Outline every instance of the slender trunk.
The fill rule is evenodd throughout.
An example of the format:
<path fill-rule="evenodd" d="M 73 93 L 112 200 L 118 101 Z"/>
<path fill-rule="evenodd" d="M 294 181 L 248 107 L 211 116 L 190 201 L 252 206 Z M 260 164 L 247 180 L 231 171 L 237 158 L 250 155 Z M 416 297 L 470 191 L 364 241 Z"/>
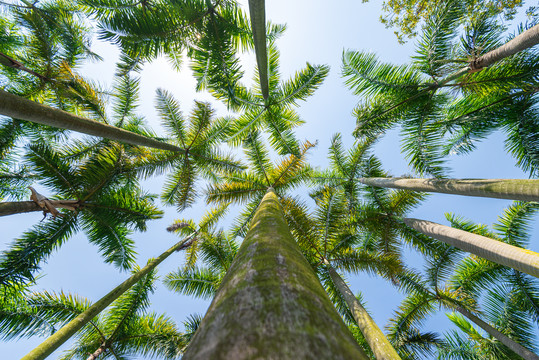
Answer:
<path fill-rule="evenodd" d="M 539 201 L 539 180 L 533 179 L 420 179 L 398 178 L 360 178 L 359 180 L 362 184 L 379 187 L 402 189 L 416 191 L 444 193 L 447 194 L 505 199 L 525 201 Z"/>
<path fill-rule="evenodd" d="M 496 329 L 473 314 L 469 311 L 464 308 L 456 306 L 455 309 L 471 321 L 480 327 L 490 335 L 495 338 L 514 352 L 518 355 L 527 360 L 539 360 L 539 356 L 516 342 Z"/>
<path fill-rule="evenodd" d="M 539 278 L 539 254 L 532 251 L 514 246 L 486 237 L 432 222 L 424 220 L 409 218 L 402 218 L 403 222 L 408 226 L 424 234 L 465 251 L 494 262 L 520 271 Z"/>
<path fill-rule="evenodd" d="M 104 343 L 93 353 L 86 359 L 89 360 L 96 360 L 99 356 L 100 355 L 106 350 L 106 344 Z"/>
<path fill-rule="evenodd" d="M 23 201 L 19 202 L 0 202 L 0 216 L 5 216 L 14 214 L 25 213 L 30 212 L 43 211 L 43 209 L 33 201 Z M 64 208 L 72 210 L 77 207 L 78 200 L 50 200 L 50 202 L 54 207 L 59 208 Z"/>
<path fill-rule="evenodd" d="M 536 46 L 539 42 L 539 24 L 538 24 L 520 34 L 505 44 L 481 56 L 470 63 L 470 70 L 480 70 L 489 66 L 498 61 L 531 47 Z"/>
<path fill-rule="evenodd" d="M 72 336 L 132 286 L 145 276 L 175 251 L 181 250 L 189 244 L 192 239 L 188 238 L 177 243 L 148 264 L 115 288 L 91 306 L 86 310 L 56 332 L 26 355 L 20 360 L 41 360 L 47 357 Z"/>
<path fill-rule="evenodd" d="M 401 358 L 380 329 L 365 309 L 353 294 L 347 285 L 341 277 L 329 263 L 327 263 L 330 276 L 333 282 L 345 300 L 357 323 L 364 337 L 374 354 L 377 360 L 398 359 L 400 360 Z"/>
<path fill-rule="evenodd" d="M 271 188 L 264 197 L 251 222 L 250 228 L 232 264 L 224 278 L 203 320 L 181 359 L 233 359 L 237 360 L 270 358 L 275 359 L 303 359 L 316 357 L 322 359 L 368 359 L 348 330 L 291 235 L 283 215 L 279 200 Z"/>
<path fill-rule="evenodd" d="M 134 145 L 145 146 L 153 148 L 178 152 L 184 152 L 184 150 L 171 144 L 163 142 L 119 128 L 93 120 L 80 117 L 61 110 L 50 107 L 7 92 L 0 89 L 0 114 L 18 119 L 42 124 L 57 128 L 65 129 Z"/>
<path fill-rule="evenodd" d="M 268 63 L 266 41 L 266 30 L 265 23 L 266 25 L 265 10 L 265 0 L 249 0 L 249 9 L 254 43 L 261 89 L 264 100 L 267 100 L 269 96 L 268 69 Z"/>

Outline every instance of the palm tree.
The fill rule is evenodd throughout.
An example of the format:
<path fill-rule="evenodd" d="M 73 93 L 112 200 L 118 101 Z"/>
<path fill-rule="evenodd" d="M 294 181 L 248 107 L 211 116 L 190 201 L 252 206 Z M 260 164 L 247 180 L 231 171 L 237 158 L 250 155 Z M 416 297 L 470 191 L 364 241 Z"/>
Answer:
<path fill-rule="evenodd" d="M 127 291 L 133 286 L 144 278 L 151 272 L 163 261 L 173 253 L 189 247 L 194 240 L 196 233 L 191 236 L 179 242 L 164 252 L 158 257 L 149 261 L 145 267 L 133 273 L 134 274 L 95 303 L 79 313 L 42 343 L 21 359 L 28 360 L 39 360 L 44 359 L 85 326 L 96 316 Z M 129 299 L 129 294 L 125 296 Z"/>
<path fill-rule="evenodd" d="M 265 196 L 252 221 L 252 226 L 219 288 L 213 302 L 183 356 L 225 359 L 230 357 L 243 358 L 273 354 L 277 357 L 302 357 L 315 353 L 322 358 L 354 358 L 367 359 L 332 306 L 322 287 L 288 231 L 276 194 L 270 189 Z M 310 328 L 309 334 L 301 329 Z"/>
<path fill-rule="evenodd" d="M 446 245 L 439 245 L 436 254 L 428 259 L 424 278 L 419 274 L 410 270 L 397 275 L 399 285 L 408 291 L 409 295 L 402 303 L 391 322 L 390 331 L 390 337 L 395 345 L 399 346 L 404 353 L 414 353 L 413 348 L 407 345 L 409 338 L 415 336 L 419 332 L 414 324 L 420 324 L 425 318 L 439 307 L 457 311 L 516 353 L 526 359 L 539 359 L 539 357 L 527 348 L 533 349 L 533 344 L 520 344 L 511 338 L 476 315 L 478 313 L 475 299 L 463 292 L 457 291 L 449 285 L 444 286 L 443 282 L 449 275 L 460 254 L 459 249 Z"/>
<path fill-rule="evenodd" d="M 303 250 L 312 266 L 316 269 L 317 274 L 329 295 L 346 319 L 350 318 L 350 313 L 356 322 L 366 342 L 376 357 L 380 359 L 401 359 L 398 355 L 374 321 L 333 266 L 349 271 L 357 272 L 361 271 L 376 272 L 390 278 L 394 272 L 399 270 L 400 263 L 397 258 L 383 255 L 379 252 L 360 249 L 361 233 L 357 232 L 357 220 L 349 214 L 347 199 L 340 189 L 326 188 L 316 199 L 317 207 L 313 214 L 309 215 L 306 211 L 306 206 L 297 201 L 283 200 L 286 218 L 298 244 Z M 319 264 L 325 265 L 320 269 Z"/>
<path fill-rule="evenodd" d="M 255 86 L 253 90 L 249 90 L 240 84 L 236 84 L 234 94 L 229 94 L 222 90 L 216 90 L 216 96 L 221 99 L 226 99 L 229 106 L 245 112 L 231 126 L 231 134 L 227 142 L 232 145 L 239 145 L 249 137 L 252 131 L 265 129 L 269 131 L 269 141 L 280 155 L 293 154 L 299 157 L 299 148 L 292 129 L 302 123 L 297 113 L 292 108 L 299 100 L 304 100 L 313 93 L 319 87 L 329 71 L 329 67 L 322 65 L 315 65 L 307 64 L 306 68 L 297 72 L 293 78 L 280 83 L 279 64 L 279 54 L 275 46 L 271 45 L 268 48 L 268 96 L 266 100 L 258 87 L 260 80 L 260 74 L 255 73 Z"/>
<path fill-rule="evenodd" d="M 183 118 L 177 101 L 167 92 L 163 90 L 157 90 L 157 108 L 159 113 L 176 144 L 185 150 L 184 153 L 154 152 L 147 157 L 146 161 L 149 165 L 155 162 L 159 168 L 163 168 L 165 164 L 172 170 L 167 179 L 163 191 L 162 198 L 165 204 L 176 204 L 179 212 L 183 210 L 194 202 L 197 194 L 195 186 L 199 174 L 208 179 L 213 179 L 217 176 L 224 174 L 243 171 L 244 167 L 230 155 L 219 149 L 220 144 L 229 134 L 230 119 L 226 118 L 214 119 L 214 110 L 206 103 L 195 102 L 194 110 L 189 118 L 189 123 Z"/>
<path fill-rule="evenodd" d="M 359 178 L 358 180 L 363 184 L 372 186 L 426 192 L 431 192 L 470 196 L 486 197 L 517 200 L 524 201 L 539 201 L 539 180 L 523 179 L 434 179 L 400 178 Z"/>
<path fill-rule="evenodd" d="M 134 261 L 134 242 L 127 236 L 134 230 L 144 231 L 148 220 L 159 218 L 163 213 L 153 205 L 153 196 L 147 194 L 142 191 L 133 175 L 137 163 L 136 158 L 130 157 L 130 151 L 114 144 L 90 147 L 95 153 L 81 159 L 77 157 L 81 149 L 87 149 L 85 143 L 69 147 L 65 143 L 63 151 L 59 151 L 48 145 L 38 143 L 28 146 L 27 162 L 39 177 L 42 184 L 53 189 L 59 198 L 68 199 L 69 205 L 74 210 L 35 226 L 13 242 L 8 250 L 3 252 L 0 262 L 0 279 L 2 284 L 12 281 L 25 281 L 33 278 L 33 273 L 39 269 L 40 262 L 47 257 L 76 231 L 84 230 L 91 242 L 97 245 L 107 261 L 123 269 L 129 269 Z"/>
<path fill-rule="evenodd" d="M 102 358 L 107 353 L 117 357 L 134 356 L 138 354 L 167 359 L 173 359 L 179 356 L 192 334 L 179 332 L 174 322 L 166 316 L 147 312 L 150 294 L 154 291 L 156 276 L 156 272 L 154 268 L 111 304 L 109 309 L 89 321 L 78 334 L 78 341 L 60 357 L 64 359 L 93 359 Z M 90 301 L 70 294 L 45 292 L 25 294 L 18 303 L 3 303 L 0 321 L 3 337 L 10 339 L 36 335 L 43 335 L 50 331 L 55 332 L 57 327 L 66 323 L 85 311 L 92 305 Z M 194 324 L 189 324 L 188 329 Z"/>
<path fill-rule="evenodd" d="M 538 167 L 537 149 L 535 135 L 537 131 L 535 103 L 536 86 L 534 81 L 537 71 L 537 53 L 532 48 L 502 59 L 495 57 L 497 62 L 486 68 L 473 65 L 476 60 L 482 63 L 482 54 L 491 59 L 489 50 L 498 48 L 503 29 L 487 16 L 480 16 L 465 26 L 460 42 L 454 41 L 461 12 L 454 2 L 441 6 L 426 24 L 412 64 L 404 66 L 396 66 L 380 63 L 374 55 L 361 52 L 347 52 L 344 56 L 344 74 L 347 78 L 347 83 L 356 93 L 370 96 L 355 111 L 358 121 L 356 136 L 370 136 L 381 133 L 400 122 L 405 138 L 403 149 L 415 170 L 421 174 L 428 173 L 438 177 L 443 176 L 445 172 L 441 158 L 451 152 L 464 153 L 474 148 L 472 140 L 484 138 L 491 131 L 501 128 L 508 133 L 508 147 L 517 159 L 519 165 L 533 174 Z M 513 47 L 513 43 L 532 45 L 526 40 L 529 34 L 536 34 L 539 28 L 535 26 L 506 44 L 512 49 L 522 49 L 520 45 Z M 448 131 L 455 135 L 451 138 L 443 139 Z M 459 94 L 458 98 L 444 90 L 450 90 Z M 463 61 L 467 66 L 461 68 Z"/>
<path fill-rule="evenodd" d="M 308 179 L 311 169 L 307 163 L 307 152 L 316 145 L 307 141 L 302 145 L 299 156 L 288 155 L 274 165 L 270 162 L 269 153 L 265 147 L 260 135 L 257 131 L 251 131 L 243 142 L 250 169 L 242 172 L 234 172 L 223 176 L 216 182 L 209 185 L 206 191 L 207 202 L 220 204 L 229 202 L 243 204 L 247 204 L 237 221 L 236 233 L 244 236 L 245 230 L 261 200 L 270 186 L 279 197 L 286 197 L 288 192 L 302 184 Z"/>

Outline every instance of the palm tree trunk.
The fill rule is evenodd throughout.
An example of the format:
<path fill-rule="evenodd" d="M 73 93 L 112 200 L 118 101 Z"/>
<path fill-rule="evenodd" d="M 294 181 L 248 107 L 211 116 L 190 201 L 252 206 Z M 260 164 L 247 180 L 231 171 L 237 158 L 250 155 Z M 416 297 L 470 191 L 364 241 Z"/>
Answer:
<path fill-rule="evenodd" d="M 369 359 L 354 339 L 332 304 L 309 264 L 304 257 L 289 231 L 278 199 L 271 188 L 264 197 L 251 222 L 250 229 L 220 286 L 204 318 L 181 359 L 234 359 L 238 360 L 259 358 L 288 359 L 303 359 L 316 357 L 322 359 Z"/>
<path fill-rule="evenodd" d="M 527 349 L 510 338 L 496 329 L 473 314 L 469 311 L 464 308 L 458 306 L 454 308 L 471 321 L 480 327 L 490 335 L 495 338 L 514 352 L 518 355 L 527 360 L 539 360 L 539 356 Z"/>
<path fill-rule="evenodd" d="M 267 100 L 269 96 L 268 69 L 268 65 L 266 41 L 266 30 L 265 23 L 266 25 L 265 10 L 265 0 L 249 0 L 249 9 L 254 43 L 258 69 L 260 84 L 262 93 L 264 100 Z"/>
<path fill-rule="evenodd" d="M 7 92 L 0 89 L 0 114 L 18 119 L 42 124 L 57 128 L 65 129 L 134 145 L 145 146 L 163 150 L 179 152 L 184 152 L 184 150 L 176 146 L 150 138 L 119 128 L 93 120 L 80 117 L 61 110 L 50 107 Z"/>
<path fill-rule="evenodd" d="M 0 202 L 0 216 L 5 216 L 14 214 L 25 213 L 30 212 L 43 211 L 43 209 L 33 201 L 23 201 L 19 202 Z M 77 207 L 78 201 L 76 200 L 50 200 L 50 202 L 54 207 L 59 208 L 64 208 L 72 210 L 72 209 Z"/>
<path fill-rule="evenodd" d="M 408 226 L 424 234 L 465 251 L 494 262 L 501 265 L 509 267 L 539 278 L 539 254 L 535 252 L 504 243 L 493 239 L 425 220 L 409 218 L 403 218 L 402 221 Z"/>
<path fill-rule="evenodd" d="M 447 194 L 505 199 L 525 201 L 539 201 L 539 180 L 533 179 L 421 179 L 399 178 L 360 178 L 359 181 L 364 184 L 377 187 L 392 188 L 416 191 L 444 193 Z"/>
<path fill-rule="evenodd" d="M 502 46 L 487 53 L 481 56 L 470 63 L 470 70 L 480 70 L 489 66 L 498 61 L 531 47 L 536 46 L 539 42 L 539 24 L 538 24 L 520 34 Z"/>
<path fill-rule="evenodd" d="M 347 285 L 341 277 L 329 263 L 326 263 L 331 279 L 345 300 L 357 323 L 364 337 L 374 354 L 377 360 L 401 359 L 396 351 L 383 333 L 365 309 L 353 294 Z"/>
<path fill-rule="evenodd" d="M 106 344 L 104 343 L 93 353 L 86 359 L 89 360 L 96 360 L 99 356 L 100 355 L 104 352 L 106 348 Z"/>
<path fill-rule="evenodd" d="M 191 235 L 190 237 L 179 242 L 167 250 L 158 257 L 150 262 L 143 268 L 108 293 L 82 313 L 65 325 L 26 355 L 20 360 L 43 360 L 53 352 L 78 331 L 132 286 L 139 281 L 175 251 L 178 251 L 190 245 L 193 240 Z"/>

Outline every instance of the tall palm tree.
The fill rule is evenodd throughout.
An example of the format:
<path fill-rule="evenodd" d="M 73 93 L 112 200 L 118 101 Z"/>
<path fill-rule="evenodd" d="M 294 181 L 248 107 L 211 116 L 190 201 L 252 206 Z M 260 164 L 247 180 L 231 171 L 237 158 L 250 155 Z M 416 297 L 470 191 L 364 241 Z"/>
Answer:
<path fill-rule="evenodd" d="M 166 166 L 172 170 L 167 179 L 163 191 L 162 198 L 165 204 L 176 204 L 179 212 L 183 210 L 194 202 L 196 198 L 196 183 L 199 175 L 211 180 L 218 176 L 229 173 L 243 171 L 244 167 L 230 155 L 223 152 L 220 148 L 220 144 L 229 134 L 230 118 L 214 119 L 214 110 L 206 103 L 195 102 L 194 108 L 188 122 L 183 118 L 177 101 L 167 92 L 163 90 L 157 90 L 157 109 L 166 127 L 171 134 L 175 143 L 185 150 L 183 153 L 159 152 L 153 152 L 148 156 L 146 162 L 151 165 L 154 161 L 159 168 Z"/>
<path fill-rule="evenodd" d="M 404 353 L 414 353 L 413 349 L 408 344 L 409 338 L 415 336 L 418 332 L 417 326 L 430 314 L 440 307 L 456 311 L 461 314 L 519 355 L 526 359 L 539 359 L 539 356 L 530 351 L 534 349 L 533 343 L 519 343 L 520 338 L 512 339 L 512 333 L 506 334 L 483 320 L 480 316 L 475 299 L 463 292 L 457 291 L 448 284 L 444 285 L 443 281 L 448 279 L 452 269 L 459 258 L 460 253 L 458 249 L 447 245 L 439 245 L 436 255 L 429 257 L 423 276 L 410 270 L 397 275 L 399 285 L 408 291 L 408 297 L 402 302 L 393 319 L 390 320 L 390 337 L 397 346 L 401 347 Z"/>
<path fill-rule="evenodd" d="M 136 163 L 122 147 L 114 145 L 93 147 L 95 153 L 81 159 L 69 157 L 79 154 L 80 147 L 75 146 L 59 151 L 46 144 L 28 145 L 27 162 L 39 177 L 42 184 L 52 189 L 58 196 L 71 202 L 72 211 L 66 212 L 63 217 L 57 217 L 36 225 L 13 242 L 8 250 L 3 252 L 0 262 L 0 277 L 2 285 L 10 281 L 26 281 L 33 278 L 33 273 L 40 268 L 40 262 L 46 258 L 75 232 L 83 229 L 90 241 L 98 246 L 106 261 L 124 269 L 130 268 L 134 261 L 134 244 L 128 235 L 134 230 L 144 231 L 148 220 L 159 218 L 163 213 L 153 205 L 153 196 L 147 194 L 142 191 L 132 173 Z M 83 150 L 87 146 L 82 142 Z"/>
<path fill-rule="evenodd" d="M 534 174 L 538 167 L 536 139 L 537 128 L 535 104 L 537 87 L 534 80 L 537 73 L 537 51 L 529 49 L 502 59 L 496 57 L 497 62 L 486 68 L 473 66 L 477 59 L 480 63 L 483 55 L 490 57 L 489 50 L 504 47 L 500 47 L 503 28 L 488 16 L 479 16 L 465 26 L 462 36 L 456 42 L 458 21 L 462 14 L 455 2 L 448 2 L 439 8 L 425 25 L 412 65 L 395 66 L 379 62 L 374 55 L 362 52 L 347 52 L 344 56 L 344 74 L 347 78 L 347 84 L 357 93 L 369 96 L 355 111 L 358 121 L 356 136 L 370 136 L 381 133 L 400 122 L 404 136 L 403 149 L 416 171 L 440 177 L 446 173 L 441 159 L 450 152 L 464 153 L 474 148 L 473 140 L 483 138 L 495 129 L 502 129 L 508 133 L 508 148 L 515 156 L 520 166 Z M 516 42 L 531 45 L 526 39 L 528 35 L 539 33 L 537 26 L 524 32 L 506 44 L 509 48 Z M 455 136 L 443 139 L 449 130 Z"/>
<path fill-rule="evenodd" d="M 184 249 L 190 246 L 194 240 L 196 233 L 191 236 L 178 242 L 155 259 L 151 259 L 145 267 L 133 273 L 133 275 L 127 279 L 95 303 L 79 313 L 42 343 L 26 355 L 23 359 L 28 360 L 39 360 L 44 359 L 85 326 L 96 316 L 143 278 L 151 272 L 163 261 L 173 253 Z"/>
<path fill-rule="evenodd" d="M 298 244 L 303 250 L 311 264 L 316 270 L 317 274 L 329 295 L 346 319 L 351 315 L 357 324 L 366 342 L 377 359 L 401 359 L 398 355 L 374 321 L 337 272 L 335 267 L 356 273 L 360 271 L 376 272 L 389 279 L 400 267 L 399 259 L 391 256 L 385 256 L 378 252 L 367 249 L 361 249 L 361 234 L 357 230 L 356 219 L 349 213 L 347 199 L 340 189 L 327 188 L 316 199 L 317 207 L 313 214 L 308 214 L 304 205 L 297 201 L 283 200 L 285 215 Z"/>
<path fill-rule="evenodd" d="M 311 95 L 319 87 L 329 71 L 329 67 L 324 65 L 312 65 L 308 63 L 305 69 L 298 71 L 293 78 L 286 81 L 280 81 L 279 64 L 279 53 L 275 46 L 271 44 L 268 48 L 268 96 L 266 100 L 258 86 L 260 82 L 260 73 L 255 73 L 255 87 L 250 90 L 237 83 L 235 89 L 235 93 L 230 95 L 221 90 L 216 96 L 227 100 L 229 106 L 245 112 L 231 126 L 231 134 L 227 142 L 232 145 L 239 145 L 249 137 L 251 132 L 257 130 L 267 130 L 269 134 L 269 141 L 280 155 L 293 154 L 299 157 L 299 146 L 292 129 L 303 123 L 293 108 L 299 100 L 304 100 Z"/>
<path fill-rule="evenodd" d="M 249 164 L 248 170 L 241 172 L 235 172 L 223 176 L 216 182 L 209 185 L 206 191 L 207 202 L 220 204 L 230 202 L 240 204 L 246 204 L 245 210 L 241 214 L 237 221 L 235 229 L 237 234 L 244 235 L 246 228 L 261 200 L 270 186 L 279 197 L 287 196 L 289 192 L 302 184 L 308 179 L 311 169 L 307 162 L 307 152 L 316 145 L 307 141 L 301 145 L 300 156 L 289 155 L 278 161 L 275 165 L 271 163 L 268 150 L 266 149 L 258 131 L 251 131 L 243 142 L 245 151 Z"/>
<path fill-rule="evenodd" d="M 110 308 L 92 319 L 82 328 L 74 345 L 61 356 L 62 359 L 94 359 L 112 356 L 119 357 L 143 355 L 167 359 L 173 359 L 179 356 L 192 334 L 179 332 L 175 323 L 166 316 L 147 312 L 150 294 L 154 291 L 156 276 L 155 267 L 112 303 Z M 52 332 L 85 311 L 92 305 L 90 301 L 71 294 L 45 292 L 25 294 L 18 304 L 3 303 L 0 323 L 3 337 L 9 339 L 37 335 L 44 335 L 48 332 Z"/>
<path fill-rule="evenodd" d="M 185 353 L 184 357 L 226 358 L 232 356 L 242 359 L 254 356 L 264 356 L 270 353 L 277 357 L 304 357 L 314 352 L 319 356 L 339 359 L 352 358 L 367 359 L 338 315 L 310 267 L 292 238 L 281 211 L 278 198 L 270 187 L 252 220 L 252 225 L 218 290 L 214 300 Z M 309 335 L 302 329 L 310 328 Z"/>

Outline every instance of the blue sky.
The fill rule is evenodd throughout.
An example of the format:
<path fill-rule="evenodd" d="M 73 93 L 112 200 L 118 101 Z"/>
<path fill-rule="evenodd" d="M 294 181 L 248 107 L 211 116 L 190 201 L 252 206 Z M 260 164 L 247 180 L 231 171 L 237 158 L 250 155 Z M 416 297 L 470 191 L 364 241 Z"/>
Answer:
<path fill-rule="evenodd" d="M 313 166 L 326 166 L 329 141 L 334 133 L 341 132 L 346 146 L 352 145 L 354 140 L 351 133 L 356 123 L 351 113 L 358 100 L 344 85 L 340 74 L 341 56 L 344 49 L 369 50 L 376 53 L 381 60 L 393 63 L 407 63 L 413 51 L 413 40 L 405 45 L 398 44 L 392 30 L 384 27 L 378 20 L 381 10 L 380 2 L 362 3 L 356 0 L 334 2 L 297 0 L 293 1 L 275 0 L 267 2 L 267 19 L 275 23 L 287 23 L 287 32 L 276 42 L 281 54 L 280 60 L 282 77 L 286 79 L 304 66 L 306 62 L 331 65 L 330 75 L 318 91 L 306 102 L 300 104 L 299 114 L 306 123 L 297 130 L 297 138 L 320 141 L 310 157 Z M 77 234 L 53 254 L 43 269 L 44 276 L 40 279 L 36 289 L 72 292 L 95 301 L 127 277 L 127 273 L 120 273 L 112 266 L 103 264 L 96 248 L 88 244 L 84 236 Z M 174 73 L 163 58 L 143 67 L 140 111 L 154 129 L 159 132 L 159 122 L 154 108 L 155 90 L 159 87 L 172 91 L 180 103 L 184 114 L 189 113 L 194 99 L 214 102 L 209 94 L 196 94 L 186 60 L 182 74 Z M 515 161 L 506 154 L 503 148 L 504 135 L 495 133 L 479 145 L 477 150 L 468 156 L 451 159 L 452 176 L 458 178 L 527 178 L 526 174 L 514 166 Z M 447 224 L 443 212 L 453 212 L 479 223 L 492 224 L 511 201 L 453 196 L 440 194 L 430 196 L 411 216 Z M 163 219 L 149 223 L 148 232 L 133 234 L 137 244 L 139 266 L 145 264 L 148 258 L 158 255 L 179 239 L 175 236 L 166 232 L 165 228 L 177 218 L 191 218 L 198 220 L 205 209 L 204 201 L 200 201 L 195 206 L 178 215 L 173 208 L 167 208 Z M 382 285 L 379 279 L 360 274 L 347 276 L 354 292 L 361 291 L 376 322 L 383 327 L 403 297 L 388 285 Z M 209 302 L 183 297 L 169 291 L 160 286 L 152 298 L 152 311 L 165 312 L 180 324 L 189 314 L 205 312 Z M 375 153 L 380 157 L 385 169 L 396 175 L 411 173 L 401 152 L 398 130 L 390 131 L 377 145 Z M 95 43 L 97 52 L 107 60 L 103 63 L 91 64 L 80 70 L 106 87 L 110 87 L 117 53 L 110 45 Z M 27 228 L 41 220 L 42 214 L 21 214 L 0 219 L 0 225 L 4 234 L 0 249 L 5 249 L 10 241 Z M 45 338 L 3 342 L 0 347 L 5 359 L 18 359 Z M 174 254 L 160 266 L 159 273 L 162 277 L 183 264 L 182 254 Z M 250 86 L 254 62 L 252 54 L 243 57 L 246 73 L 244 83 Z M 441 315 L 426 324 L 431 330 L 443 331 L 447 323 Z M 163 179 L 159 178 L 145 183 L 145 189 L 159 194 Z M 531 242 L 531 250 L 539 251 L 536 231 Z M 217 104 L 218 115 L 226 115 L 226 107 Z M 411 256 L 413 266 L 421 267 L 419 258 Z M 531 227 L 538 228 L 537 218 Z M 51 358 L 59 357 L 57 351 Z"/>

